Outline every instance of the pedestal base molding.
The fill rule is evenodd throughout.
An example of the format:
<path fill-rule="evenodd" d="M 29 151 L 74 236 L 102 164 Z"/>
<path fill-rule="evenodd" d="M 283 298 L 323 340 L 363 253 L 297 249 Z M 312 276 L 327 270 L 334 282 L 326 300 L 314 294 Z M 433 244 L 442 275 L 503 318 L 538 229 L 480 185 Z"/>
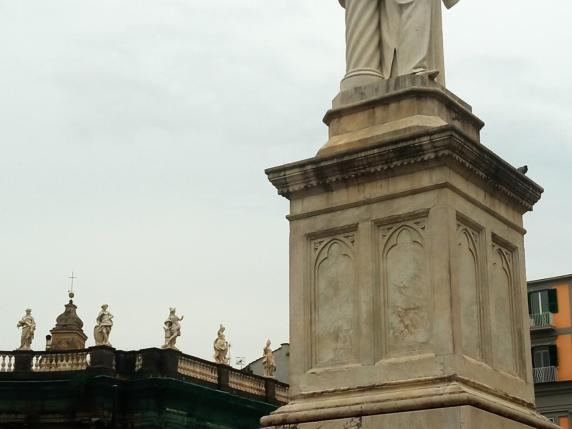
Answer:
<path fill-rule="evenodd" d="M 454 376 L 442 379 L 422 380 L 412 380 L 405 383 L 396 383 L 392 386 L 372 386 L 345 391 L 317 392 L 313 394 L 307 394 L 261 420 L 263 427 L 287 428 L 306 423 L 324 422 L 345 419 L 361 419 L 368 416 L 373 416 L 419 412 L 423 410 L 446 409 L 455 409 L 461 407 L 472 407 L 532 428 L 555 429 L 555 425 L 535 411 L 532 404 L 505 395 L 492 389 Z M 334 427 L 329 424 L 315 427 L 327 428 Z"/>

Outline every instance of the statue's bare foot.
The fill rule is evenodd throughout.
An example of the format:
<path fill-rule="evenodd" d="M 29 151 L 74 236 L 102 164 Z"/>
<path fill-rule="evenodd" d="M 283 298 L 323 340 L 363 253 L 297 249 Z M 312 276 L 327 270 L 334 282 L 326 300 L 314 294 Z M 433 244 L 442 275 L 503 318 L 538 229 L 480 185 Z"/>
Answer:
<path fill-rule="evenodd" d="M 417 72 L 414 73 L 415 75 L 420 76 L 426 76 L 430 79 L 432 80 L 436 80 L 440 72 L 439 71 L 439 70 L 432 69 L 430 70 L 424 70 Z"/>

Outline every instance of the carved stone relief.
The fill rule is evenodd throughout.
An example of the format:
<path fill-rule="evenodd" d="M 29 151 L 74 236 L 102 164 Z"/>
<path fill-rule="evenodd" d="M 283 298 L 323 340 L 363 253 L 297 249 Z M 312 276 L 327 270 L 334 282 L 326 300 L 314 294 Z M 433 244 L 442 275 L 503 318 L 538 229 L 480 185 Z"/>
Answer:
<path fill-rule="evenodd" d="M 343 429 L 362 429 L 363 426 L 363 422 L 362 417 L 354 417 L 356 418 L 352 418 L 347 422 L 346 422 Z"/>
<path fill-rule="evenodd" d="M 515 333 L 515 312 L 514 308 L 515 296 L 515 281 L 514 277 L 515 269 L 513 252 L 493 241 L 492 248 L 493 253 L 492 259 L 491 298 L 492 305 L 493 335 L 494 340 L 493 347 L 493 354 L 496 367 L 510 373 L 516 373 L 517 369 L 515 364 L 516 360 L 515 352 L 517 351 Z"/>
<path fill-rule="evenodd" d="M 463 353 L 476 359 L 482 358 L 483 352 L 481 347 L 482 339 L 481 303 L 483 299 L 481 273 L 481 257 L 480 253 L 481 239 L 479 232 L 460 221 L 457 224 L 457 243 L 455 252 L 457 283 L 460 305 L 459 311 L 460 317 L 461 344 Z"/>
<path fill-rule="evenodd" d="M 381 259 L 380 264 L 382 301 L 384 310 L 382 316 L 384 325 L 382 342 L 384 354 L 397 355 L 413 352 L 422 352 L 429 349 L 432 329 L 431 305 L 432 301 L 431 283 L 429 271 L 428 254 L 425 241 L 426 219 L 416 219 L 392 225 L 385 225 L 380 227 L 381 237 Z"/>
<path fill-rule="evenodd" d="M 311 244 L 312 254 L 312 302 L 311 306 L 312 316 L 312 343 L 313 365 L 325 367 L 350 363 L 354 361 L 355 351 L 354 337 L 355 331 L 355 294 L 356 278 L 354 249 L 355 239 L 354 233 L 349 233 L 323 239 L 313 240 Z"/>

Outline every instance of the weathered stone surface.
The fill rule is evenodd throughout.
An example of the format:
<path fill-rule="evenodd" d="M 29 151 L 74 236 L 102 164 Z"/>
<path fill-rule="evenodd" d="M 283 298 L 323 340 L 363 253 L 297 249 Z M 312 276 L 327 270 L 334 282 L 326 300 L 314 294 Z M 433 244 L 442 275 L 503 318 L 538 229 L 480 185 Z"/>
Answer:
<path fill-rule="evenodd" d="M 319 156 L 326 156 L 357 148 L 362 149 L 366 146 L 409 136 L 448 125 L 454 128 L 474 142 L 480 142 L 480 130 L 485 124 L 473 114 L 471 106 L 466 103 L 442 86 L 425 76 L 409 75 L 343 91 L 334 99 L 332 109 L 326 113 L 324 121 L 329 127 L 329 142 L 317 152 Z"/>
<path fill-rule="evenodd" d="M 268 177 L 281 194 L 290 200 L 290 267 L 291 403 L 262 420 L 263 427 L 350 428 L 359 420 L 360 427 L 519 428 L 551 428 L 555 427 L 534 410 L 526 303 L 523 215 L 539 200 L 543 189 L 482 145 L 477 138 L 481 123 L 459 99 L 438 88 L 429 92 L 429 103 L 440 103 L 435 115 L 446 124 L 418 130 L 388 139 L 373 132 L 371 141 L 327 155 L 323 151 L 314 158 L 267 170 Z M 341 110 L 326 117 L 333 135 L 339 132 L 347 116 L 385 109 L 376 122 L 398 117 L 402 96 L 371 95 L 379 90 L 373 87 L 340 96 Z M 412 109 L 420 105 L 418 88 L 409 93 Z M 427 411 L 447 407 L 441 411 Z"/>
<path fill-rule="evenodd" d="M 349 418 L 308 423 L 275 426 L 271 429 L 372 429 L 389 428 L 396 429 L 400 428 L 415 429 L 528 429 L 539 427 L 516 421 L 468 406 L 452 408 L 440 408 L 428 410 L 380 415 Z"/>

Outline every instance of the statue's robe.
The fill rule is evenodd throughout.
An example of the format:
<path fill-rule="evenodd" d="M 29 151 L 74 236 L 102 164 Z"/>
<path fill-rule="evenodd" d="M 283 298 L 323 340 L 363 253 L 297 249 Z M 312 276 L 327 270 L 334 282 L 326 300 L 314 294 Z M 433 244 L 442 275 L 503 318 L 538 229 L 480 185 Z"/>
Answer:
<path fill-rule="evenodd" d="M 445 73 L 443 47 L 441 0 L 381 0 L 380 8 L 381 16 L 380 24 L 381 28 L 382 62 L 381 67 L 383 76 L 386 78 L 429 71 L 439 71 L 437 80 L 444 84 L 445 80 Z M 448 9 L 460 0 L 443 0 Z"/>
<path fill-rule="evenodd" d="M 459 0 L 339 0 L 343 6 L 352 1 L 377 1 L 380 14 L 381 50 L 381 73 L 385 79 L 402 75 L 436 71 L 440 72 L 436 79 L 444 85 L 445 81 L 441 1 L 449 8 L 453 7 Z"/>

